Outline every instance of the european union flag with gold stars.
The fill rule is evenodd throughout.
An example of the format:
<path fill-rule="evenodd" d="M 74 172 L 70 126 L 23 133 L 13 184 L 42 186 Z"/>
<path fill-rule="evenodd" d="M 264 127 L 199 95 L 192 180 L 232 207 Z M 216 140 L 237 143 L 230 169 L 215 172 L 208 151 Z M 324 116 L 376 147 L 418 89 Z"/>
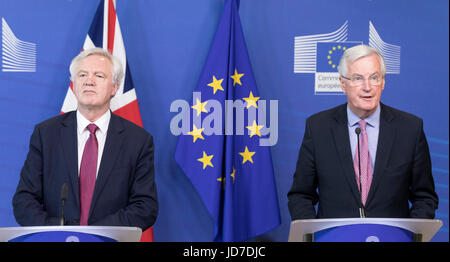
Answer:
<path fill-rule="evenodd" d="M 195 91 L 202 95 L 194 98 L 190 113 L 195 118 L 190 125 L 191 129 L 188 133 L 180 135 L 175 154 L 175 158 L 200 195 L 215 224 L 214 241 L 243 241 L 267 232 L 280 224 L 280 217 L 276 186 L 274 178 L 270 147 L 258 145 L 265 126 L 259 122 L 258 113 L 260 98 L 252 71 L 239 16 L 237 0 L 227 0 L 199 82 Z M 230 128 L 236 118 L 237 111 L 226 106 L 226 100 L 234 102 L 242 102 L 245 115 L 245 132 L 239 135 L 236 128 Z M 215 132 L 209 131 L 211 123 L 214 127 Z M 232 134 L 227 133 L 228 128 L 233 130 Z"/>

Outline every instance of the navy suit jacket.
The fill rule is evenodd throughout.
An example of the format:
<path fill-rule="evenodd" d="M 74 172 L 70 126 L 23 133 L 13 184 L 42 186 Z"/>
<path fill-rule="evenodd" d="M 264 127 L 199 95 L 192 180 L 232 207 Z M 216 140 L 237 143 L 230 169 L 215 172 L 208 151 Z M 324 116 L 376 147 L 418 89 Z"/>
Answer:
<path fill-rule="evenodd" d="M 300 150 L 292 186 L 288 194 L 288 205 L 292 220 L 301 219 L 360 217 L 359 210 L 361 202 L 354 169 L 349 138 L 346 104 L 315 114 L 307 119 L 304 137 Z M 365 209 L 367 217 L 414 218 L 433 218 L 438 205 L 438 200 L 431 171 L 431 163 L 429 151 L 423 128 L 422 120 L 412 115 L 381 104 L 379 136 L 373 178 L 366 203 Z M 317 214 L 314 206 L 318 203 Z"/>
<path fill-rule="evenodd" d="M 112 113 L 108 130 L 101 162 L 97 177 L 88 220 L 88 225 L 117 226 L 128 226 L 139 227 L 144 230 L 152 226 L 156 219 L 158 211 L 157 193 L 154 181 L 154 148 L 152 136 L 142 128 Z M 14 215 L 18 223 L 25 226 L 59 225 L 61 210 L 61 189 L 63 184 L 67 182 L 68 194 L 64 209 L 64 216 L 65 224 L 72 225 L 79 225 L 80 211 L 78 168 L 77 133 L 77 125 L 76 110 L 53 118 L 36 125 L 31 137 L 29 151 L 20 175 L 20 179 L 13 200 Z"/>

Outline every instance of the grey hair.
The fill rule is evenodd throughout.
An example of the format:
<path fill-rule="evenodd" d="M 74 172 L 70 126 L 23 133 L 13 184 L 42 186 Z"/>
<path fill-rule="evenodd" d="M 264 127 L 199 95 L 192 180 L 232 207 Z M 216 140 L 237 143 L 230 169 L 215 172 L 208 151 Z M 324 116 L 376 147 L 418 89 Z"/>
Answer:
<path fill-rule="evenodd" d="M 350 64 L 360 58 L 375 54 L 379 57 L 381 66 L 381 69 L 383 76 L 386 74 L 386 70 L 385 63 L 384 59 L 381 53 L 376 49 L 372 47 L 365 45 L 358 45 L 350 48 L 345 51 L 340 60 L 338 67 L 338 71 L 341 76 L 346 76 L 348 69 L 348 64 Z"/>
<path fill-rule="evenodd" d="M 69 68 L 70 72 L 70 79 L 73 83 L 76 73 L 75 69 L 76 70 L 80 62 L 85 58 L 89 56 L 94 55 L 102 56 L 108 58 L 112 65 L 113 69 L 112 83 L 120 85 L 124 77 L 124 73 L 122 68 L 122 64 L 119 59 L 114 56 L 110 54 L 108 50 L 96 47 L 94 48 L 86 49 L 79 54 L 74 58 L 72 60 Z"/>

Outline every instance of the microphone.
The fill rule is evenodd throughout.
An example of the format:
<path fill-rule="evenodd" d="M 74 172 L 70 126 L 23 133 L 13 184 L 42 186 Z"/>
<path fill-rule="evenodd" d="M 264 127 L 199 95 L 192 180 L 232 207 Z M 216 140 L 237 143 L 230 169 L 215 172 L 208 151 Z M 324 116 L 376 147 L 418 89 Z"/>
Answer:
<path fill-rule="evenodd" d="M 355 130 L 355 132 L 357 136 L 357 142 L 358 158 L 359 176 L 359 183 L 360 195 L 361 205 L 359 209 L 361 218 L 365 218 L 365 212 L 364 207 L 362 201 L 362 195 L 361 176 L 361 170 L 360 151 L 360 147 L 359 136 L 361 132 L 361 130 L 358 126 Z"/>
<path fill-rule="evenodd" d="M 67 198 L 67 183 L 65 183 L 62 185 L 61 192 L 61 210 L 60 225 L 63 226 L 64 224 L 64 208 L 65 202 Z"/>

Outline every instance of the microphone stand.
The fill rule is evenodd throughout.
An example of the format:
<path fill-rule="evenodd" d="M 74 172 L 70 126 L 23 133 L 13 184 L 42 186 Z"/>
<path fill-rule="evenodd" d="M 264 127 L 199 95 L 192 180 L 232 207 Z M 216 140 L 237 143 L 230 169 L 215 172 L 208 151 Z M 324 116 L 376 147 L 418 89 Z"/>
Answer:
<path fill-rule="evenodd" d="M 60 225 L 63 226 L 64 226 L 64 208 L 65 202 L 67 198 L 67 183 L 64 183 L 61 190 L 61 210 Z"/>

